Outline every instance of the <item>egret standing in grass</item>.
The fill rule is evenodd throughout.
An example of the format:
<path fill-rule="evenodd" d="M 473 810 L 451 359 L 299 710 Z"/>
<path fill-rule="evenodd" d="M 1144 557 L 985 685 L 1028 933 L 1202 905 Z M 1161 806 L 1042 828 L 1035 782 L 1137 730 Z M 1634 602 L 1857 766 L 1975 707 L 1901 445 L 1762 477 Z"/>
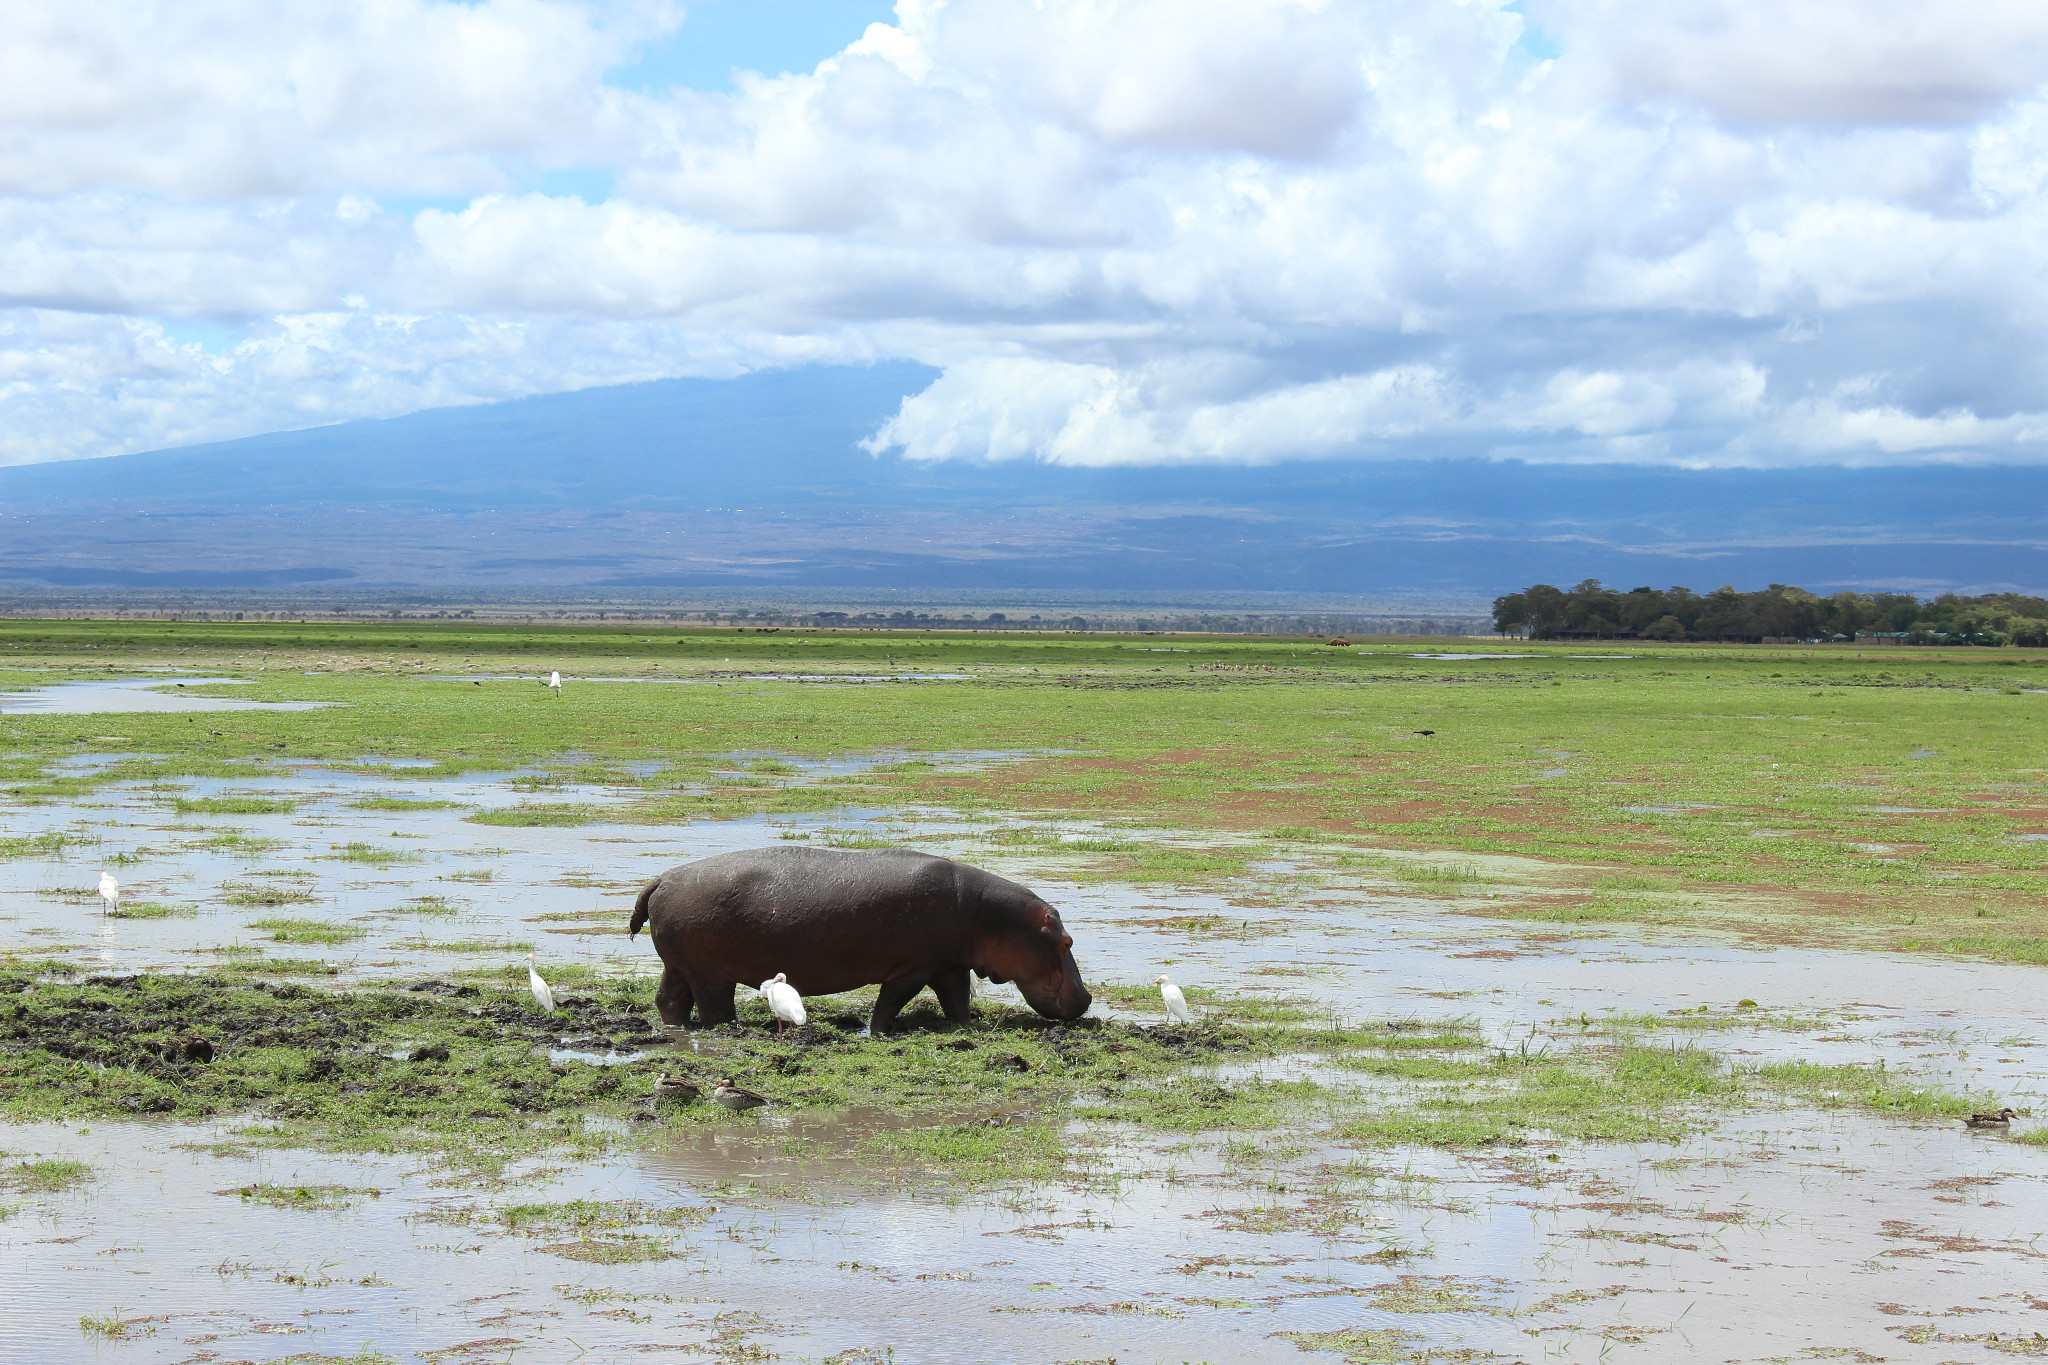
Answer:
<path fill-rule="evenodd" d="M 562 680 L 559 671 L 551 671 L 547 685 L 559 699 L 561 695 Z"/>
<path fill-rule="evenodd" d="M 103 871 L 98 886 L 98 894 L 104 900 L 103 913 L 111 914 L 116 905 L 119 887 L 118 881 L 109 873 Z"/>
<path fill-rule="evenodd" d="M 1172 1021 L 1191 1026 L 1197 1021 L 1181 989 L 1171 981 L 1167 975 L 1162 973 L 1154 979 L 1160 987 L 1161 997 L 1165 1012 Z"/>
<path fill-rule="evenodd" d="M 773 978 L 762 983 L 760 991 L 777 1020 L 777 1034 L 781 1034 L 785 1024 L 801 1028 L 807 1024 L 807 1016 L 800 993 L 786 981 L 786 974 L 778 972 Z"/>
<path fill-rule="evenodd" d="M 554 996 L 548 983 L 538 974 L 534 964 L 534 954 L 530 951 L 528 955 L 529 969 L 529 986 L 538 1007 L 545 1013 L 553 1013 L 555 1008 Z"/>

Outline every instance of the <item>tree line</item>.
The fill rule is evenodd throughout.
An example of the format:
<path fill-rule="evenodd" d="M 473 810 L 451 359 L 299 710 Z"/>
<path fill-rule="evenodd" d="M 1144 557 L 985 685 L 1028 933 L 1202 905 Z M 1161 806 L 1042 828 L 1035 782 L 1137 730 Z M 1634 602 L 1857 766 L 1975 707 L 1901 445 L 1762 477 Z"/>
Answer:
<path fill-rule="evenodd" d="M 1567 590 L 1543 583 L 1494 599 L 1493 622 L 1495 632 L 1538 639 L 1582 638 L 1674 641 L 1853 640 L 1860 636 L 1880 635 L 1912 644 L 2048 647 L 2048 599 L 2007 592 L 1970 597 L 1947 593 L 1924 601 L 1911 594 L 1841 592 L 1826 596 L 1779 583 L 1747 594 L 1728 585 L 1705 595 L 1684 587 L 1617 590 L 1590 578 Z"/>

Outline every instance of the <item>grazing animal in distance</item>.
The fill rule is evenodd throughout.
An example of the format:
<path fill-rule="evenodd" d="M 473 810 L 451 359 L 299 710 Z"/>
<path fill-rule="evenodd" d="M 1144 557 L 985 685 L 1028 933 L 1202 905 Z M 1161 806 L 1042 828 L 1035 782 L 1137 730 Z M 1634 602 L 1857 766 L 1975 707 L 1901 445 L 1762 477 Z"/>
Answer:
<path fill-rule="evenodd" d="M 2009 1128 L 2011 1120 L 2018 1112 L 2008 1106 L 1994 1113 L 1972 1113 L 1965 1121 L 1966 1127 L 1972 1129 L 2004 1129 Z"/>
<path fill-rule="evenodd" d="M 786 975 L 779 971 L 774 977 L 762 983 L 760 991 L 776 1018 L 778 1036 L 782 1032 L 785 1024 L 800 1028 L 807 1024 L 807 1016 L 801 994 L 787 983 Z"/>
<path fill-rule="evenodd" d="M 1162 1001 L 1165 1012 L 1174 1022 L 1191 1025 L 1197 1021 L 1181 989 L 1162 973 L 1154 979 L 1159 986 Z"/>
<path fill-rule="evenodd" d="M 713 1098 L 716 1103 L 736 1113 L 766 1106 L 769 1102 L 766 1098 L 752 1091 L 739 1087 L 731 1076 L 719 1080 L 713 1092 Z"/>
<path fill-rule="evenodd" d="M 884 1033 L 904 1007 L 929 985 L 950 1021 L 971 1020 L 969 976 L 976 971 L 997 984 L 1014 981 L 1030 1006 L 1047 1019 L 1076 1020 L 1092 1005 L 1058 911 L 1030 890 L 978 868 L 909 850 L 855 850 L 783 846 L 716 855 L 671 869 L 641 889 L 629 926 L 629 935 L 646 925 L 665 966 L 655 1000 L 664 1024 L 683 1025 L 693 1012 L 704 1026 L 735 1021 L 734 988 L 780 973 L 799 996 L 829 995 L 879 983 L 869 1028 Z"/>
<path fill-rule="evenodd" d="M 538 973 L 534 965 L 534 954 L 529 952 L 528 956 L 529 968 L 529 986 L 536 1004 L 545 1013 L 553 1013 L 555 1009 L 555 1000 L 550 986 Z"/>
<path fill-rule="evenodd" d="M 103 871 L 98 884 L 98 895 L 103 899 L 103 913 L 110 914 L 115 907 L 119 889 L 119 883 L 111 874 Z"/>

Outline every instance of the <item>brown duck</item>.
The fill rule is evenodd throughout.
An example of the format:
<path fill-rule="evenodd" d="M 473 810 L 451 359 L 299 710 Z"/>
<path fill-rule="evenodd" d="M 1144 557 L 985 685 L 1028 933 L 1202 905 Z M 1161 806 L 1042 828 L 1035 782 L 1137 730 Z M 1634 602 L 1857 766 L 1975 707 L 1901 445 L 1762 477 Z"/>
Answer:
<path fill-rule="evenodd" d="M 656 1108 L 678 1107 L 694 1101 L 702 1094 L 701 1086 L 687 1078 L 664 1073 L 654 1082 L 653 1101 Z"/>
<path fill-rule="evenodd" d="M 769 1102 L 766 1098 L 752 1091 L 739 1087 L 731 1077 L 725 1077 L 719 1081 L 712 1094 L 714 1102 L 736 1113 L 766 1106 Z"/>
<path fill-rule="evenodd" d="M 2011 1119 L 2018 1113 L 2008 1106 L 1995 1113 L 1972 1113 L 1965 1121 L 1966 1127 L 1972 1129 L 2009 1129 Z"/>

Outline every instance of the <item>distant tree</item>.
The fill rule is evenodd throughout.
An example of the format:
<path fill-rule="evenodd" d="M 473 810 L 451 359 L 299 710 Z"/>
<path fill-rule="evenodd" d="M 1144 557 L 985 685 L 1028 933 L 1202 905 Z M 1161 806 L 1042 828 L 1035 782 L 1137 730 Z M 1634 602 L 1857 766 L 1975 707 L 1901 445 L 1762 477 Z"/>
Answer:
<path fill-rule="evenodd" d="M 1675 642 L 1688 639 L 1688 631 L 1675 615 L 1666 614 L 1641 631 L 1641 637 L 1650 640 Z"/>
<path fill-rule="evenodd" d="M 1528 619 L 1528 603 L 1525 593 L 1515 593 L 1494 598 L 1492 615 L 1494 632 L 1504 635 L 1518 635 L 1523 633 Z"/>

